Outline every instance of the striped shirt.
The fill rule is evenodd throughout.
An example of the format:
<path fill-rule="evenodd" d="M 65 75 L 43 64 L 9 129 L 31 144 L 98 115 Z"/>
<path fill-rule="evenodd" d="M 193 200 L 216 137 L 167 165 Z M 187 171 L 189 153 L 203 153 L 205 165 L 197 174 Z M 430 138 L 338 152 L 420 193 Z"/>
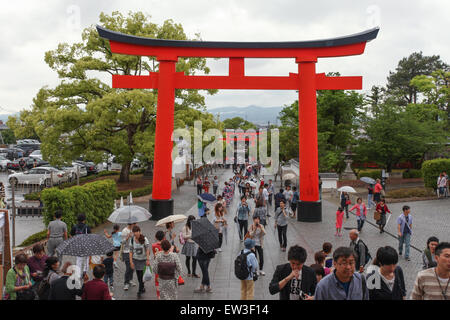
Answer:
<path fill-rule="evenodd" d="M 441 279 L 440 286 L 436 277 L 435 268 L 430 268 L 419 272 L 415 281 L 414 288 L 411 295 L 411 300 L 444 300 L 443 294 L 441 288 L 445 290 L 447 283 L 448 279 Z M 450 287 L 446 294 L 447 300 L 450 300 Z"/>

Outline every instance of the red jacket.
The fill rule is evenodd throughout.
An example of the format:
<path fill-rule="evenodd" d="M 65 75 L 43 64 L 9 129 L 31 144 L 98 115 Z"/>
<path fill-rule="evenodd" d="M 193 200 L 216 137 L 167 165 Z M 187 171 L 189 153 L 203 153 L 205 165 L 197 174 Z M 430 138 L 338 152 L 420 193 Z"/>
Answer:
<path fill-rule="evenodd" d="M 111 297 L 108 286 L 102 279 L 94 279 L 88 282 L 83 286 L 82 300 L 111 300 Z"/>
<path fill-rule="evenodd" d="M 361 206 L 357 203 L 348 211 L 354 211 L 352 210 L 356 209 L 356 214 L 357 216 L 361 216 L 360 207 Z M 367 216 L 367 209 L 365 204 L 363 203 L 362 202 L 363 210 L 363 215 L 366 216 Z"/>

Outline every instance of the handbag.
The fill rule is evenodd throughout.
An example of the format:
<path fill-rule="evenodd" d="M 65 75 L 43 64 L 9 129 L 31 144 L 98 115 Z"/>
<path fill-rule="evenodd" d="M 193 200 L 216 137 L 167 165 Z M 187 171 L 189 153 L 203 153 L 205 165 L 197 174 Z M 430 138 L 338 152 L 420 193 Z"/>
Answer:
<path fill-rule="evenodd" d="M 381 213 L 377 211 L 374 211 L 374 219 L 377 221 L 381 219 Z"/>
<path fill-rule="evenodd" d="M 150 266 L 146 266 L 145 272 L 143 276 L 143 281 L 151 281 L 153 277 L 153 274 Z"/>
<path fill-rule="evenodd" d="M 180 276 L 179 275 L 178 281 L 178 285 L 184 285 L 185 283 L 184 279 Z"/>
<path fill-rule="evenodd" d="M 346 205 L 350 205 L 351 204 L 351 200 L 346 200 Z"/>
<path fill-rule="evenodd" d="M 244 241 L 249 238 L 251 238 L 250 233 L 248 230 L 244 237 Z"/>

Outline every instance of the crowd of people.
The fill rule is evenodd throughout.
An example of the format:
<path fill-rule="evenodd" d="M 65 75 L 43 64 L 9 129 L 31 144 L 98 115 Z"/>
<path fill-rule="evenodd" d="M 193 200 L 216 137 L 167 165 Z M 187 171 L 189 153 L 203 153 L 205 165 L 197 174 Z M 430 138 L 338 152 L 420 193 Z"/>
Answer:
<path fill-rule="evenodd" d="M 235 167 L 234 177 L 224 183 L 223 191 L 219 190 L 219 180 L 216 175 L 212 181 L 213 192 L 219 200 L 214 204 L 212 222 L 219 235 L 219 245 L 214 251 L 206 252 L 192 240 L 192 224 L 197 218 L 190 214 L 178 237 L 180 245 L 175 241 L 177 237 L 173 223 L 166 224 L 166 231 L 156 231 L 153 242 L 143 234 L 138 224 L 132 223 L 121 229 L 115 224 L 111 233 L 104 229 L 104 235 L 113 241 L 114 250 L 103 256 L 77 257 L 75 269 L 68 261 L 61 266 L 62 258 L 57 256 L 55 248 L 70 237 L 91 232 L 83 214 L 78 215 L 78 223 L 68 232 L 66 224 L 61 220 L 63 213 L 59 210 L 48 227 L 47 256 L 43 245 L 34 245 L 32 258 L 20 253 L 15 258 L 15 266 L 8 273 L 6 281 L 7 299 L 28 300 L 34 299 L 51 300 L 105 300 L 114 299 L 114 273 L 120 264 L 125 265 L 123 288 L 126 292 L 132 287 L 137 287 L 137 297 L 145 293 L 145 283 L 154 279 L 157 299 L 174 300 L 178 299 L 178 289 L 184 282 L 184 278 L 201 278 L 200 285 L 193 292 L 200 294 L 213 293 L 209 267 L 212 259 L 222 252 L 222 246 L 227 243 L 228 228 L 234 223 L 237 227 L 242 250 L 234 258 L 234 273 L 241 283 L 241 300 L 254 300 L 255 283 L 259 276 L 264 276 L 264 246 L 270 219 L 273 213 L 273 227 L 277 230 L 280 252 L 287 252 L 287 262 L 276 267 L 268 289 L 270 295 L 279 294 L 280 300 L 403 300 L 408 298 L 403 270 L 397 263 L 404 252 L 405 261 L 410 261 L 410 249 L 413 221 L 410 206 L 403 206 L 402 212 L 396 220 L 398 237 L 398 249 L 388 246 L 380 246 L 372 258 L 368 247 L 360 236 L 369 210 L 378 216 L 377 223 L 382 234 L 386 223 L 386 215 L 390 212 L 385 203 L 378 181 L 369 195 L 367 207 L 360 196 L 352 207 L 349 195 L 344 192 L 336 216 L 336 236 L 342 237 L 342 226 L 344 219 L 349 219 L 349 212 L 355 212 L 358 227 L 349 232 L 350 245 L 333 250 L 332 243 L 324 242 L 321 251 L 314 253 L 314 264 L 306 266 L 307 251 L 295 243 L 288 248 L 287 231 L 289 219 L 295 218 L 299 194 L 296 188 L 288 186 L 276 193 L 272 180 L 265 181 L 258 176 L 258 166 Z M 408 297 L 415 300 L 441 300 L 450 298 L 448 290 L 450 279 L 450 242 L 441 242 L 435 237 L 430 237 L 422 254 L 423 270 L 416 277 L 414 288 Z M 198 195 L 209 192 L 210 185 L 207 176 L 196 180 Z M 210 210 L 205 203 L 199 200 L 199 219 L 208 218 Z M 237 190 L 241 198 L 234 213 L 230 205 Z M 80 286 L 67 285 L 73 281 L 80 281 Z M 79 279 L 74 279 L 74 272 L 80 270 Z M 92 272 L 91 280 L 88 275 L 88 266 Z M 202 275 L 197 274 L 197 263 Z M 137 283 L 132 281 L 136 274 Z M 151 269 L 151 277 L 146 275 Z"/>

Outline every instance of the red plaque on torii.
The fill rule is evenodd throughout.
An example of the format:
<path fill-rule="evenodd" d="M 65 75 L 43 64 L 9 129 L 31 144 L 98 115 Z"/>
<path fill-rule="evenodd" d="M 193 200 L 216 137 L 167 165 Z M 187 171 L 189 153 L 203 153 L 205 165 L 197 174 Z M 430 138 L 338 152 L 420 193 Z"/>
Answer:
<path fill-rule="evenodd" d="M 158 89 L 153 190 L 150 210 L 154 219 L 159 219 L 173 213 L 173 201 L 171 197 L 172 173 L 172 161 L 171 154 L 173 145 L 172 138 L 174 114 L 175 89 L 224 89 L 299 90 L 299 154 L 300 176 L 300 202 L 298 206 L 298 220 L 308 222 L 321 221 L 321 205 L 319 191 L 316 90 L 355 90 L 362 89 L 362 77 L 328 77 L 323 74 L 317 74 L 315 67 L 318 58 L 358 55 L 363 53 L 367 42 L 376 38 L 379 28 L 374 28 L 357 34 L 330 39 L 292 42 L 227 42 L 168 40 L 147 38 L 132 36 L 97 27 L 100 36 L 109 40 L 112 53 L 145 56 L 155 56 L 159 64 L 159 72 L 152 72 L 147 76 L 113 75 L 113 88 Z M 180 57 L 229 58 L 229 76 L 201 76 L 186 75 L 182 72 L 176 72 L 175 65 Z M 291 73 L 287 76 L 245 76 L 244 58 L 293 58 L 298 65 L 298 73 Z"/>

